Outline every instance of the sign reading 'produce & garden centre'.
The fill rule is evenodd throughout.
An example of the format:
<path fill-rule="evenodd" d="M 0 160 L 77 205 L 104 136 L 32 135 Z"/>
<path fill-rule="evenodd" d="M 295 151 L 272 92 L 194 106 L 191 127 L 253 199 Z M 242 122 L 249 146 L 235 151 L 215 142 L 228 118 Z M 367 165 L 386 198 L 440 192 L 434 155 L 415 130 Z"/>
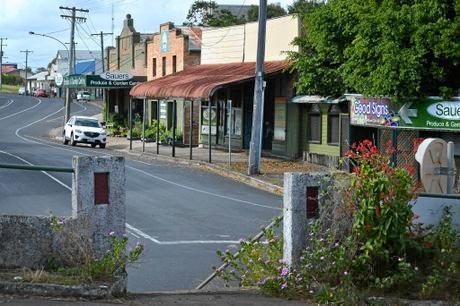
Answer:
<path fill-rule="evenodd" d="M 107 71 L 99 75 L 76 75 L 64 76 L 63 87 L 72 88 L 77 88 L 81 89 L 86 88 L 130 88 L 139 83 L 146 80 L 146 77 L 136 77 L 128 73 L 117 71 Z"/>
<path fill-rule="evenodd" d="M 446 100 L 439 98 L 428 98 L 424 100 L 413 102 L 408 102 L 401 106 L 392 105 L 389 99 L 376 99 L 370 98 L 352 97 L 350 104 L 350 121 L 352 125 L 380 127 L 388 127 L 408 129 L 447 130 L 460 130 L 460 99 Z"/>

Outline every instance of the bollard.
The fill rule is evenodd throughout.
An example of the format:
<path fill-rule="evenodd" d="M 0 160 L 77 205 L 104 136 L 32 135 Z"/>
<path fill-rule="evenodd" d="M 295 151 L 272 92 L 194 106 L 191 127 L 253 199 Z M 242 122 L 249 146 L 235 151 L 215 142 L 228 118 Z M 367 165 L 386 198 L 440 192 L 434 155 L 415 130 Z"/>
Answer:
<path fill-rule="evenodd" d="M 126 197 L 125 184 L 125 169 L 123 157 L 85 157 L 79 156 L 73 158 L 73 163 L 74 173 L 72 179 L 72 216 L 75 218 L 84 218 L 89 220 L 91 237 L 93 242 L 93 250 L 97 257 L 102 257 L 111 246 L 110 242 L 109 233 L 113 232 L 117 237 L 122 237 L 125 233 L 125 201 Z"/>
<path fill-rule="evenodd" d="M 302 173 L 296 173 L 292 172 L 284 174 L 283 221 L 283 235 L 284 239 L 283 252 L 283 261 L 288 267 L 296 269 L 299 265 L 301 255 L 306 246 L 308 231 L 308 224 L 310 220 L 319 216 L 320 206 L 320 195 L 322 188 L 321 183 L 327 174 L 322 172 Z"/>

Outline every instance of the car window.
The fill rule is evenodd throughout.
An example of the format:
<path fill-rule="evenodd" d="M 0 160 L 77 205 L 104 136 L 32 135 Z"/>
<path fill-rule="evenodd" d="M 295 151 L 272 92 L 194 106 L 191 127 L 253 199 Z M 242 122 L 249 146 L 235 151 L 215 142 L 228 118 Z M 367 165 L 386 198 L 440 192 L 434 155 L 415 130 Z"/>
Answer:
<path fill-rule="evenodd" d="M 97 128 L 100 127 L 99 122 L 97 120 L 85 119 L 76 119 L 75 125 L 78 126 L 93 127 Z"/>

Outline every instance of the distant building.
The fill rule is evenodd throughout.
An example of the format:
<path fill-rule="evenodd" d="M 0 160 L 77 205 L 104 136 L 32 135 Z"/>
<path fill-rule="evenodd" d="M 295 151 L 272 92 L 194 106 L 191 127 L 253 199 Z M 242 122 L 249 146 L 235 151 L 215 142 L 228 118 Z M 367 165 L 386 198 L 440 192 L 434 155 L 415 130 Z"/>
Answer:
<path fill-rule="evenodd" d="M 4 63 L 6 64 L 2 64 L 2 73 L 4 74 L 8 74 L 17 70 L 17 64 L 9 63 Z"/>
<path fill-rule="evenodd" d="M 75 50 L 75 61 L 74 74 L 100 74 L 102 71 L 102 56 L 101 51 L 93 50 Z M 67 50 L 58 50 L 56 55 L 51 62 L 51 65 L 49 71 L 49 80 L 52 81 L 51 86 L 58 96 L 63 96 L 62 88 L 56 88 L 54 81 L 58 75 L 60 76 L 64 76 L 68 75 L 69 69 L 69 58 Z"/>

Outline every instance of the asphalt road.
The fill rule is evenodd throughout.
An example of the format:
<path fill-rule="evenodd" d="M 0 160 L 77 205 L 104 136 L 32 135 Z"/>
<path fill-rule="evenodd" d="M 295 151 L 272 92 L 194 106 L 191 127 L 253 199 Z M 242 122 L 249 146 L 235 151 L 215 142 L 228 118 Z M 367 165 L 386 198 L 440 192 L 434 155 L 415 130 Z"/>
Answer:
<path fill-rule="evenodd" d="M 139 264 L 129 268 L 128 288 L 133 292 L 185 289 L 193 289 L 212 272 L 211 267 L 220 264 L 215 251 L 236 248 L 238 240 L 257 233 L 262 225 L 268 224 L 274 216 L 279 215 L 282 202 L 280 197 L 247 186 L 214 174 L 162 162 L 147 163 L 134 160 L 127 160 L 127 232 L 132 246 L 139 241 L 145 244 L 145 252 Z M 50 129 L 62 126 L 63 102 L 58 99 L 39 99 L 14 95 L 0 95 L 0 163 L 13 163 L 70 167 L 73 155 L 101 155 L 114 154 L 111 150 L 94 149 L 84 145 L 73 147 L 52 142 L 47 138 Z M 49 173 L 51 177 L 41 172 L 0 169 L 0 214 L 41 215 L 69 215 L 71 211 L 70 195 L 71 175 L 64 173 Z M 90 104 L 74 104 L 71 112 L 89 116 L 99 113 L 100 109 Z"/>

